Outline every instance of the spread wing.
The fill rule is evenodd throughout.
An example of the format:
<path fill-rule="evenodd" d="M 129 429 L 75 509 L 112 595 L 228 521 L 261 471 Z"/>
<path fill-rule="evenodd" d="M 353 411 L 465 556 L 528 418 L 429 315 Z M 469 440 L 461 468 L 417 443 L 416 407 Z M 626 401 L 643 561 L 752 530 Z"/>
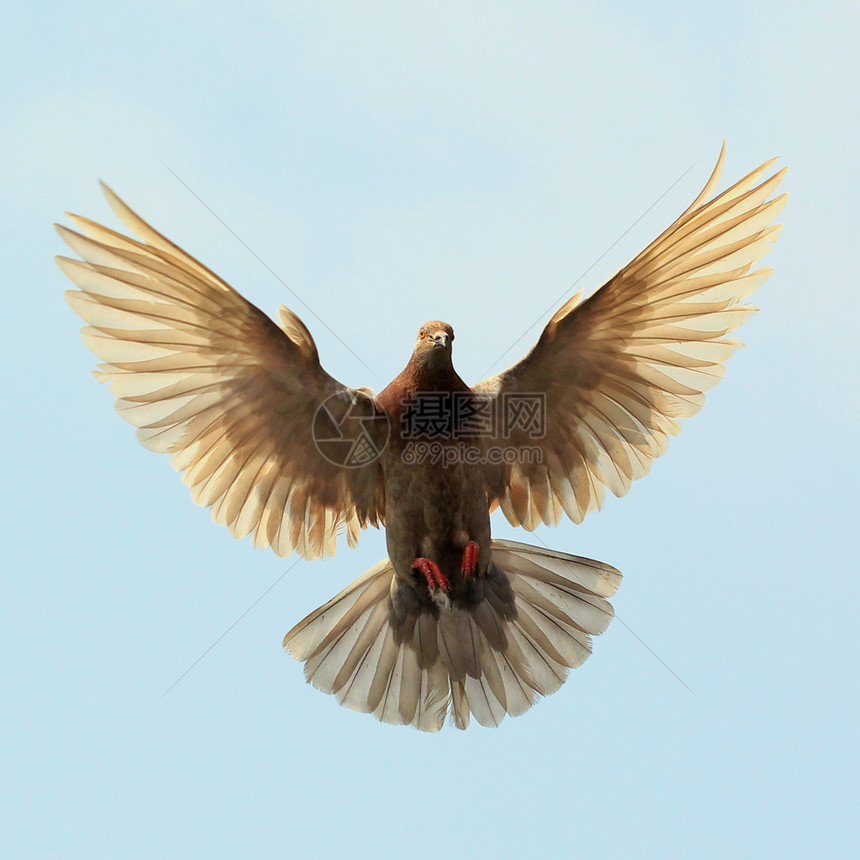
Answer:
<path fill-rule="evenodd" d="M 628 491 L 633 480 L 647 474 L 653 460 L 665 451 L 669 437 L 680 432 L 678 420 L 695 414 L 704 403 L 704 393 L 724 376 L 724 363 L 740 342 L 726 337 L 755 310 L 741 302 L 762 284 L 772 270 L 763 268 L 751 271 L 777 237 L 780 225 L 772 224 L 788 195 L 769 200 L 785 170 L 761 180 L 773 161 L 769 161 L 711 201 L 724 162 L 724 147 L 711 177 L 692 205 L 657 239 L 586 301 L 575 295 L 552 317 L 532 351 L 520 363 L 474 387 L 492 402 L 501 425 L 495 445 L 520 450 L 513 464 L 486 467 L 485 477 L 491 500 L 499 504 L 510 522 L 532 530 L 541 522 L 555 524 L 563 512 L 578 524 L 590 509 L 600 507 L 605 487 L 619 497 Z"/>
<path fill-rule="evenodd" d="M 119 415 L 138 428 L 137 438 L 149 449 L 168 454 L 199 505 L 210 506 L 215 521 L 227 525 L 237 538 L 253 533 L 254 544 L 287 556 L 293 549 L 308 559 L 333 553 L 338 533 L 343 530 L 354 544 L 360 528 L 382 522 L 384 502 L 379 461 L 372 454 L 384 445 L 384 417 L 368 394 L 346 388 L 322 370 L 313 338 L 298 317 L 282 306 L 279 327 L 216 275 L 148 225 L 105 187 L 105 195 L 122 222 L 142 240 L 137 241 L 79 216 L 70 216 L 79 233 L 58 225 L 59 234 L 82 260 L 57 257 L 61 269 L 80 288 L 65 293 L 71 308 L 90 325 L 82 329 L 83 342 L 104 362 L 95 373 L 115 395 Z"/>

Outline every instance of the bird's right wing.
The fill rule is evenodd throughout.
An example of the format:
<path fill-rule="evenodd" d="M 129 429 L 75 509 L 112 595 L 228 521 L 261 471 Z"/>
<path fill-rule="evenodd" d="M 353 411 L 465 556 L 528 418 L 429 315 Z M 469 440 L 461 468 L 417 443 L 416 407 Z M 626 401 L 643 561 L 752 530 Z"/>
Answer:
<path fill-rule="evenodd" d="M 214 521 L 227 525 L 237 538 L 253 532 L 254 546 L 269 546 L 281 556 L 295 550 L 307 559 L 333 553 L 338 533 L 344 530 L 353 544 L 361 527 L 380 524 L 385 510 L 377 453 L 385 445 L 385 418 L 369 394 L 344 387 L 322 369 L 312 336 L 298 317 L 282 306 L 278 326 L 224 281 L 148 225 L 106 187 L 104 192 L 117 215 L 143 241 L 137 241 L 79 216 L 69 216 L 81 233 L 57 225 L 61 237 L 83 260 L 57 257 L 61 269 L 80 288 L 65 293 L 71 308 L 90 325 L 81 330 L 84 342 L 105 364 L 100 365 L 96 376 L 109 384 L 121 416 L 136 427 L 139 440 L 151 450 L 170 454 L 172 466 L 181 471 L 196 503 L 211 507 Z"/>

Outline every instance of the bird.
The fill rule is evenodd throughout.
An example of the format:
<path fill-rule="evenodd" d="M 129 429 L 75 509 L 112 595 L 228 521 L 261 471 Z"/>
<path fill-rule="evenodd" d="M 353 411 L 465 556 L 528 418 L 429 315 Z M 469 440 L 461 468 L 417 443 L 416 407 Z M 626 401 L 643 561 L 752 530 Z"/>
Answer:
<path fill-rule="evenodd" d="M 588 297 L 578 292 L 554 313 L 531 350 L 510 368 L 470 387 L 453 368 L 454 327 L 439 319 L 421 324 L 406 367 L 382 392 L 344 386 L 323 369 L 311 331 L 293 311 L 281 305 L 276 323 L 208 268 L 157 231 L 103 184 L 108 203 L 132 237 L 69 212 L 72 227 L 55 226 L 76 257 L 57 256 L 59 266 L 75 286 L 64 297 L 86 324 L 81 331 L 84 344 L 102 361 L 94 372 L 116 398 L 116 408 L 149 450 L 167 454 L 197 503 L 210 508 L 214 521 L 278 554 L 314 559 L 333 554 L 340 535 L 353 547 L 364 527 L 384 528 L 388 556 L 298 623 L 285 635 L 284 648 L 304 665 L 305 679 L 342 705 L 384 721 L 435 733 L 448 721 L 463 730 L 472 720 L 493 728 L 554 692 L 591 653 L 593 637 L 605 631 L 614 615 L 610 599 L 621 583 L 621 572 L 600 561 L 491 536 L 491 515 L 497 508 L 511 525 L 530 531 L 566 516 L 576 523 L 601 505 L 606 491 L 622 497 L 680 431 L 680 421 L 698 412 L 740 342 L 728 336 L 756 310 L 744 302 L 772 272 L 756 266 L 779 235 L 776 217 L 788 196 L 775 194 L 784 174 L 772 158 L 717 195 L 726 145 L 699 196 L 653 242 Z"/>

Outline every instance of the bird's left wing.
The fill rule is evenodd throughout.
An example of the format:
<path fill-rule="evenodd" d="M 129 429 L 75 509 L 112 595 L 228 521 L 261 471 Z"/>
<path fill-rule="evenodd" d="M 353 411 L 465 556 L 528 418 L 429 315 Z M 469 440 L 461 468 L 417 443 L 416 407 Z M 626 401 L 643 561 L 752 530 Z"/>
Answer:
<path fill-rule="evenodd" d="M 704 393 L 724 376 L 723 363 L 740 343 L 727 337 L 754 309 L 741 303 L 770 275 L 770 269 L 751 270 L 777 237 L 779 226 L 772 223 L 788 195 L 770 199 L 785 170 L 761 180 L 772 162 L 767 162 L 711 201 L 724 161 L 724 149 L 707 184 L 689 208 L 636 258 L 583 303 L 577 295 L 554 314 L 532 351 L 520 363 L 474 387 L 495 410 L 498 434 L 492 443 L 501 449 L 484 471 L 491 502 L 499 504 L 510 522 L 533 530 L 540 522 L 556 523 L 563 511 L 576 523 L 590 510 L 600 506 L 605 487 L 619 497 L 628 491 L 633 480 L 648 473 L 652 461 L 666 450 L 669 436 L 679 433 L 678 419 L 694 415 L 704 403 Z"/>
<path fill-rule="evenodd" d="M 57 225 L 61 237 L 83 260 L 57 257 L 61 269 L 80 288 L 65 293 L 71 308 L 90 325 L 82 329 L 83 342 L 103 361 L 96 374 L 116 396 L 119 415 L 138 428 L 138 439 L 149 449 L 168 454 L 198 504 L 211 507 L 213 518 L 240 538 L 252 532 L 255 546 L 270 546 L 281 556 L 295 550 L 307 559 L 333 553 L 338 532 L 345 531 L 351 544 L 361 528 L 382 521 L 384 501 L 379 463 L 372 453 L 384 444 L 384 418 L 371 395 L 343 386 L 322 369 L 312 336 L 298 317 L 282 306 L 278 326 L 219 277 L 152 228 L 104 186 L 105 193 L 116 214 L 141 242 L 78 216 L 70 216 L 79 233 Z M 350 459 L 349 445 L 361 442 L 366 446 Z M 319 437 L 328 438 L 329 450 L 319 444 Z M 333 439 L 346 428 L 344 440 Z"/>

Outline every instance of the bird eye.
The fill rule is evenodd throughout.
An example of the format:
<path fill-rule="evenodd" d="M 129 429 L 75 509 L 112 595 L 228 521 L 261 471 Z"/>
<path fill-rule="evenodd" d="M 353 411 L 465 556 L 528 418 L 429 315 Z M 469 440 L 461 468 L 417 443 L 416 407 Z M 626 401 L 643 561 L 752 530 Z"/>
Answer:
<path fill-rule="evenodd" d="M 422 328 L 419 333 L 419 339 L 424 339 L 426 335 L 426 331 Z"/>

